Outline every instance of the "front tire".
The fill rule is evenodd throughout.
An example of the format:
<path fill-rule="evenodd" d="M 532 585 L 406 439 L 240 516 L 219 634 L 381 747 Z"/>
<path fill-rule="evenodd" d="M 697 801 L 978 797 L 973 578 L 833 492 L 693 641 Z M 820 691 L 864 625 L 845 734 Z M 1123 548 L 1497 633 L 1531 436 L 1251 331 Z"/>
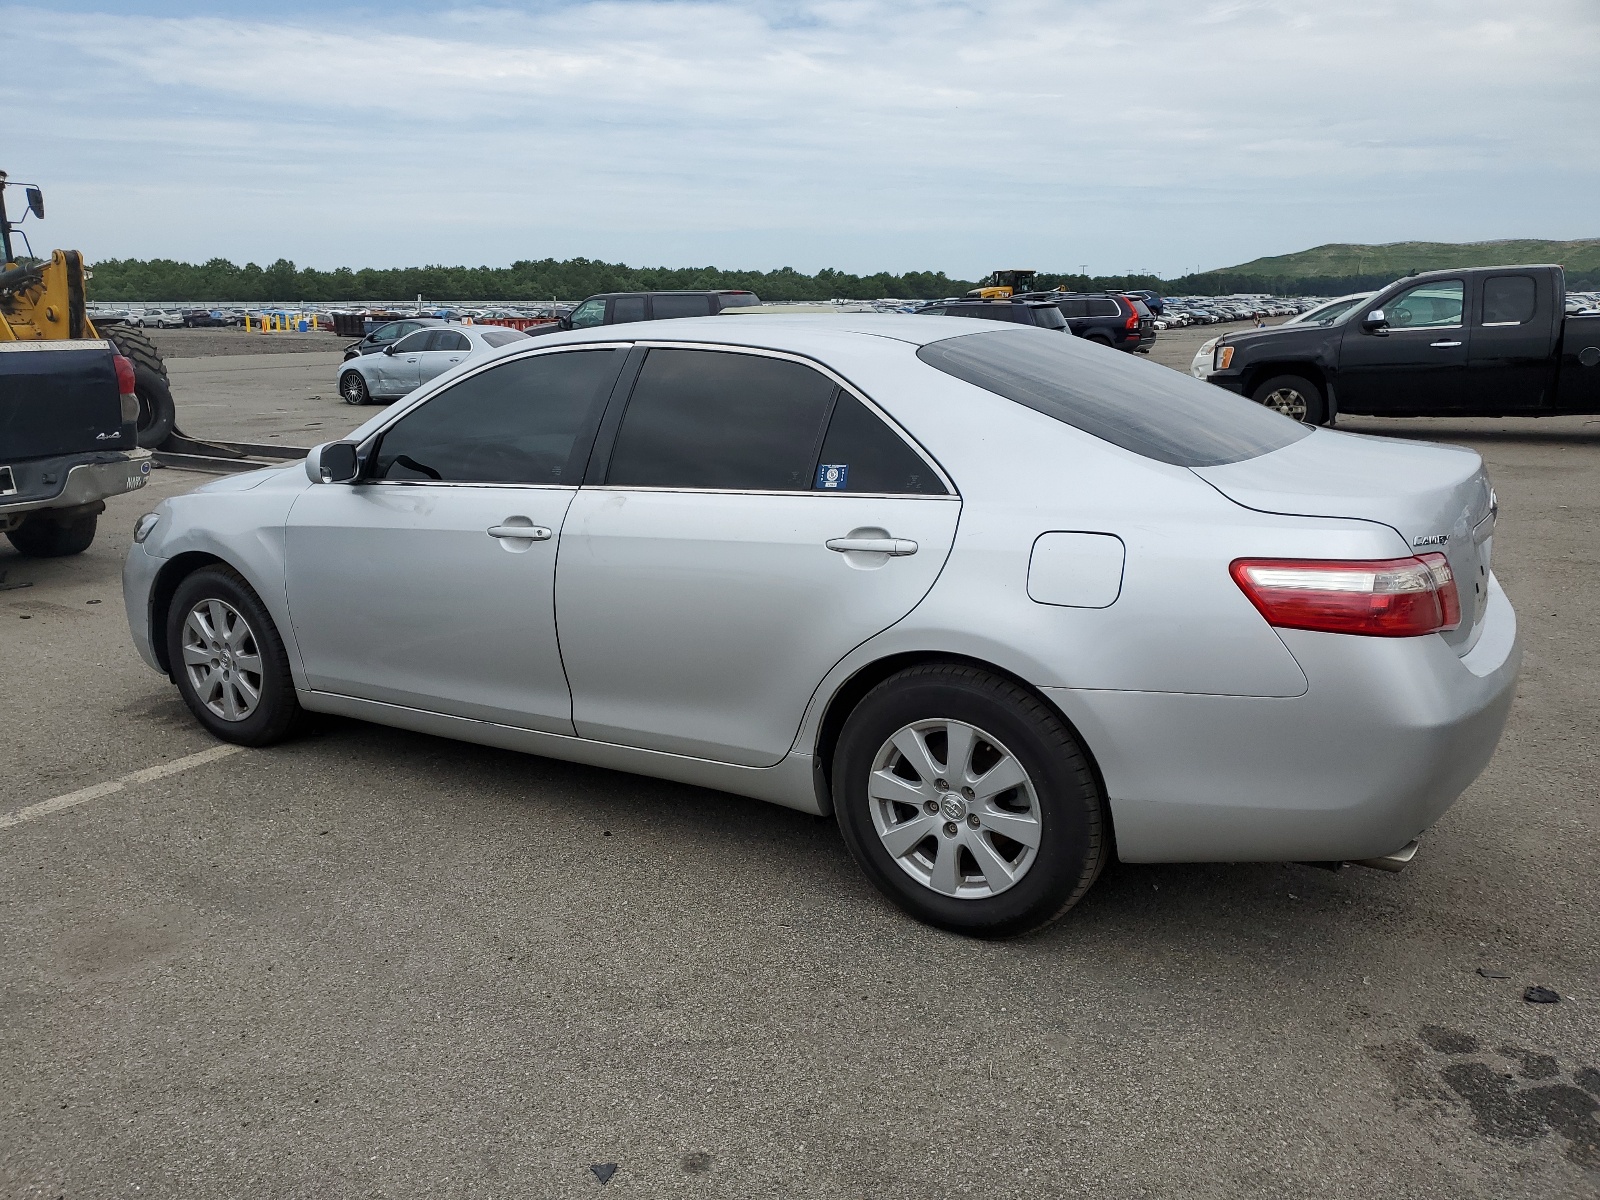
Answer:
<path fill-rule="evenodd" d="M 874 885 L 908 913 L 930 924 L 972 936 L 1005 937 L 1036 929 L 1057 919 L 1079 900 L 1103 868 L 1111 847 L 1102 797 L 1084 751 L 1058 714 L 1018 684 L 973 667 L 938 663 L 899 671 L 867 694 L 848 718 L 834 755 L 832 782 L 836 816 L 847 847 Z"/>
<path fill-rule="evenodd" d="M 1311 380 L 1295 375 L 1282 375 L 1265 380 L 1252 392 L 1252 400 L 1292 418 L 1313 425 L 1325 424 L 1327 419 L 1326 403 L 1321 391 Z"/>
<path fill-rule="evenodd" d="M 97 533 L 97 514 L 92 514 L 65 522 L 53 521 L 42 515 L 34 516 L 6 535 L 17 552 L 29 557 L 44 558 L 64 557 L 83 553 L 92 543 Z"/>
<path fill-rule="evenodd" d="M 351 370 L 344 373 L 340 381 L 340 394 L 346 403 L 353 406 L 360 406 L 368 404 L 371 398 L 366 382 L 359 372 Z"/>
<path fill-rule="evenodd" d="M 168 662 L 183 699 L 199 722 L 218 739 L 249 746 L 265 746 L 284 739 L 299 725 L 303 715 L 295 694 L 286 651 L 269 613 L 249 584 L 231 568 L 215 564 L 192 573 L 179 584 L 169 609 L 165 633 Z"/>

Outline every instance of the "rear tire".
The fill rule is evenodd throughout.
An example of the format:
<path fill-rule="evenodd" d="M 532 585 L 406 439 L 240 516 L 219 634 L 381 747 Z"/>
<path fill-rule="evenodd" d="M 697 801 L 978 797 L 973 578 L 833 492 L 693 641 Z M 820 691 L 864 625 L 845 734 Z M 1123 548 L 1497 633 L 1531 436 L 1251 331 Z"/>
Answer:
<path fill-rule="evenodd" d="M 358 371 L 351 370 L 344 373 L 340 379 L 340 394 L 346 403 L 353 406 L 361 406 L 370 403 L 371 397 L 365 381 Z"/>
<path fill-rule="evenodd" d="M 1005 937 L 1036 929 L 1057 919 L 1079 900 L 1100 873 L 1110 853 L 1109 830 L 1099 789 L 1083 749 L 1057 713 L 1021 686 L 974 667 L 935 663 L 901 671 L 868 692 L 848 718 L 834 755 L 832 785 L 837 820 L 849 851 L 875 886 L 908 913 L 935 926 L 978 937 Z"/>
<path fill-rule="evenodd" d="M 42 515 L 35 515 L 18 527 L 7 534 L 7 538 L 18 552 L 26 556 L 38 558 L 64 557 L 82 553 L 92 544 L 97 532 L 97 514 L 91 514 L 66 522 L 53 521 Z"/>
<path fill-rule="evenodd" d="M 247 746 L 266 746 L 291 735 L 304 718 L 296 697 L 285 647 L 268 611 L 243 577 L 227 566 L 215 565 L 199 569 L 181 581 L 173 596 L 164 633 L 168 663 L 184 701 L 201 724 L 217 738 Z"/>
<path fill-rule="evenodd" d="M 1295 375 L 1281 375 L 1266 380 L 1253 391 L 1252 397 L 1254 401 L 1294 419 L 1313 425 L 1325 424 L 1327 420 L 1326 402 L 1320 389 L 1308 379 Z"/>

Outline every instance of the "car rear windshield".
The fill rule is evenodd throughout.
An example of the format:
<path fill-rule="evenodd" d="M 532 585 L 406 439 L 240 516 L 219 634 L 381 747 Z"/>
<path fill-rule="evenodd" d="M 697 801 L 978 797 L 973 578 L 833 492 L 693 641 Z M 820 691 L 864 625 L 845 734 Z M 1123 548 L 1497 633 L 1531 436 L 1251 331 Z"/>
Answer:
<path fill-rule="evenodd" d="M 482 340 L 491 347 L 500 347 L 524 340 L 529 340 L 527 335 L 514 329 L 488 331 L 482 334 Z"/>
<path fill-rule="evenodd" d="M 1296 442 L 1311 432 L 1308 427 L 1221 388 L 1197 381 L 1179 372 L 1055 333 L 1020 328 L 978 332 L 927 344 L 917 354 L 928 365 L 1142 456 L 1182 467 L 1214 466 L 1253 458 Z"/>

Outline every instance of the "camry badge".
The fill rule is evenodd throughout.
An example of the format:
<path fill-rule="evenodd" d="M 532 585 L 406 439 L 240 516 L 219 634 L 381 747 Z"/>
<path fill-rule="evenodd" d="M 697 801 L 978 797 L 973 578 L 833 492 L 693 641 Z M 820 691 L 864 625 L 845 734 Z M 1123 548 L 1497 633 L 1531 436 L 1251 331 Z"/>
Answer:
<path fill-rule="evenodd" d="M 1448 534 L 1442 533 L 1430 535 L 1414 537 L 1413 544 L 1414 547 L 1419 547 L 1445 544 L 1448 540 Z"/>

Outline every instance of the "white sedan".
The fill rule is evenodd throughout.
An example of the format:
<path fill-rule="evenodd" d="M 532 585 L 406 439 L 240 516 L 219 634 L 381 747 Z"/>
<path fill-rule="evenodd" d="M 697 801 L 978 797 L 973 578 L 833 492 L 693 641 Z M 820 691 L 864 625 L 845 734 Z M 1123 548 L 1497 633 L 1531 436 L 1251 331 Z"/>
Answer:
<path fill-rule="evenodd" d="M 508 345 L 528 339 L 525 333 L 501 327 L 450 326 L 419 329 L 378 352 L 349 359 L 340 364 L 338 391 L 347 404 L 359 406 L 374 401 L 387 401 L 401 398 L 462 363 Z"/>

